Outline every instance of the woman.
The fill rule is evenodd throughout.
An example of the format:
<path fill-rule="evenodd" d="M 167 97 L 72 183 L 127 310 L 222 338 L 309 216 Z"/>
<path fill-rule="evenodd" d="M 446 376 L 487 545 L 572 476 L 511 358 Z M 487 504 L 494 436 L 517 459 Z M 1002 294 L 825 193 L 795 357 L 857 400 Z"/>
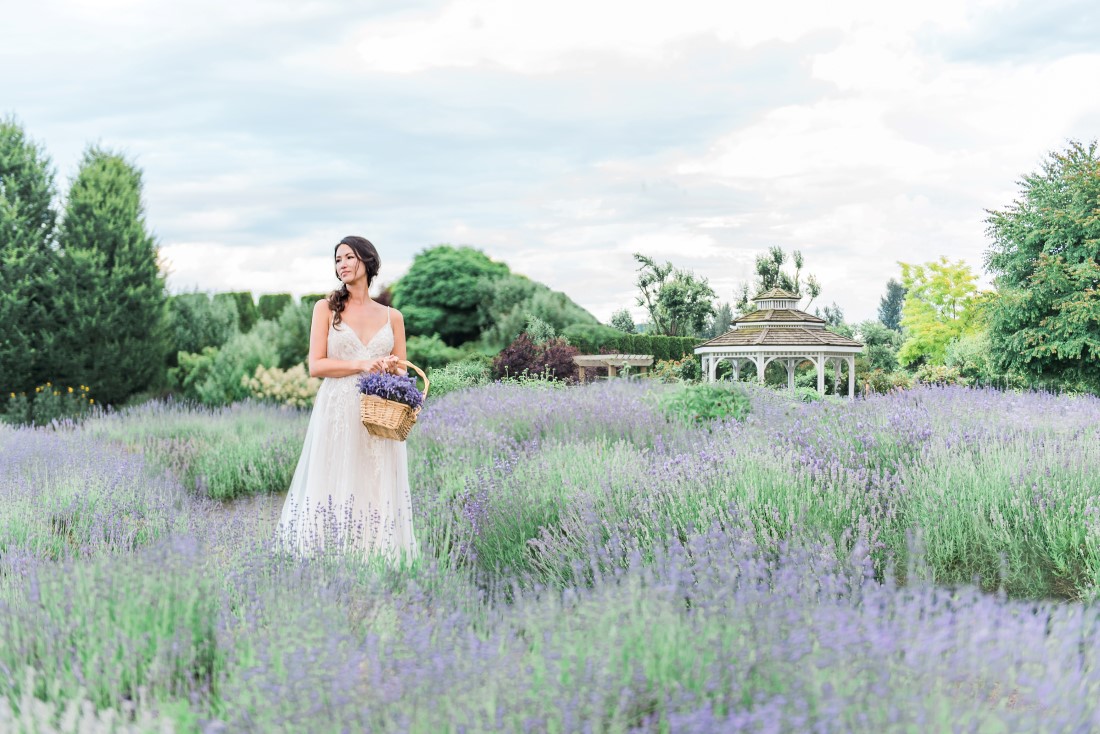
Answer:
<path fill-rule="evenodd" d="M 368 289 L 379 271 L 380 259 L 374 246 L 362 237 L 351 236 L 343 238 L 335 249 L 336 274 L 343 286 L 315 304 L 310 334 L 309 369 L 311 376 L 325 377 L 317 395 L 298 464 L 282 512 L 279 526 L 283 537 L 305 553 L 331 546 L 412 561 L 419 553 L 413 533 L 405 442 L 374 437 L 361 425 L 357 379 L 362 372 L 374 371 L 400 372 L 399 360 L 406 358 L 406 344 L 402 314 L 371 299 Z"/>

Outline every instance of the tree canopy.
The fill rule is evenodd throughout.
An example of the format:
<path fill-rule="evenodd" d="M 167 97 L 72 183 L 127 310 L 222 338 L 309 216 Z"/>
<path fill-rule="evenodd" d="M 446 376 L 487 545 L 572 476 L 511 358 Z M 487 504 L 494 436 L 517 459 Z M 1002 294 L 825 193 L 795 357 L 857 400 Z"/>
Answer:
<path fill-rule="evenodd" d="M 669 262 L 659 264 L 651 258 L 635 252 L 634 258 L 640 265 L 636 282 L 640 294 L 637 298 L 637 304 L 646 308 L 650 318 L 650 333 L 668 336 L 697 336 L 703 333 L 709 319 L 715 315 L 714 300 L 716 295 L 705 278 L 696 276 L 689 271 L 677 269 Z"/>
<path fill-rule="evenodd" d="M 756 307 L 752 299 L 757 295 L 773 288 L 779 288 L 800 295 L 809 295 L 810 299 L 803 308 L 808 310 L 810 305 L 821 294 L 821 285 L 813 274 L 801 275 L 804 264 L 804 257 L 800 251 L 793 251 L 790 256 L 779 246 L 772 246 L 767 252 L 756 257 L 755 266 L 756 278 L 753 284 L 743 283 L 741 287 L 741 294 L 735 307 L 741 315 L 754 311 Z M 792 262 L 795 268 L 793 273 L 787 272 L 784 267 L 789 258 Z"/>
<path fill-rule="evenodd" d="M 879 320 L 886 328 L 898 331 L 901 327 L 902 310 L 906 291 L 905 287 L 892 277 L 887 283 L 885 295 L 881 298 L 878 312 Z"/>
<path fill-rule="evenodd" d="M 902 283 L 906 290 L 902 311 L 901 325 L 905 327 L 906 338 L 898 353 L 898 359 L 903 364 L 909 365 L 922 359 L 928 363 L 943 364 L 948 344 L 966 332 L 975 322 L 979 294 L 976 285 L 977 276 L 964 261 L 951 262 L 944 256 L 938 261 L 917 265 L 899 263 L 902 270 Z"/>
<path fill-rule="evenodd" d="M 481 251 L 467 246 L 455 247 L 445 243 L 417 253 L 408 272 L 393 286 L 393 305 L 403 313 L 408 334 L 426 336 L 437 334 L 450 347 L 478 338 L 481 331 L 478 315 L 478 308 L 493 281 L 508 275 L 510 271 L 507 265 L 492 260 Z"/>
<path fill-rule="evenodd" d="M 1100 390 L 1100 216 L 1100 161 L 1095 141 L 1087 145 L 1073 141 L 1065 151 L 1051 153 L 1039 170 L 1022 178 L 1019 198 L 1005 209 L 990 211 L 987 224 L 992 243 L 986 254 L 986 264 L 1001 295 L 990 312 L 990 344 L 999 370 L 1017 372 L 1033 381 L 1078 384 L 1092 390 Z"/>

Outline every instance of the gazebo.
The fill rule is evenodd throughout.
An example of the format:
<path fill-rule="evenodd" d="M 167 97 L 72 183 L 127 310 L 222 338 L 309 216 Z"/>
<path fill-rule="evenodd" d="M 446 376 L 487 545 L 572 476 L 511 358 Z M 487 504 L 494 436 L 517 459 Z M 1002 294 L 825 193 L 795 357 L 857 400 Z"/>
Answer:
<path fill-rule="evenodd" d="M 863 343 L 825 330 L 825 320 L 797 309 L 800 295 L 777 288 L 772 288 L 753 299 L 758 309 L 733 321 L 731 330 L 696 347 L 694 352 L 702 358 L 703 372 L 709 381 L 715 381 L 718 365 L 723 360 L 730 360 L 735 378 L 739 376 L 741 367 L 746 361 L 755 364 L 758 381 L 763 382 L 766 368 L 773 361 L 783 364 L 787 370 L 788 388 L 793 389 L 796 366 L 808 360 L 816 366 L 818 391 L 824 393 L 826 367 L 831 360 L 834 370 L 834 385 L 839 379 L 840 365 L 846 362 L 848 369 L 848 396 L 853 397 L 855 389 L 855 355 L 863 351 Z"/>

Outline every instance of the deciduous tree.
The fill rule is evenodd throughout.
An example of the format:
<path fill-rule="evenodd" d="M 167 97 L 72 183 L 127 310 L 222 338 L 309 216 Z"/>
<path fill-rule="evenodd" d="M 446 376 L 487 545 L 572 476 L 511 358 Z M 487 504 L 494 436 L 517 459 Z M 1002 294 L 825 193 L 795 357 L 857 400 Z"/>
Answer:
<path fill-rule="evenodd" d="M 977 276 L 964 261 L 951 262 L 944 256 L 938 261 L 917 265 L 899 263 L 902 270 L 902 283 L 906 290 L 901 323 L 905 330 L 906 338 L 898 354 L 899 362 L 908 365 L 920 360 L 933 364 L 943 364 L 947 345 L 967 331 L 977 316 L 978 291 L 976 285 Z"/>
<path fill-rule="evenodd" d="M 675 268 L 670 262 L 659 264 L 653 259 L 635 252 L 634 259 L 640 264 L 636 285 L 640 292 L 637 301 L 638 305 L 646 308 L 650 317 L 651 333 L 669 336 L 697 336 L 702 334 L 708 319 L 715 314 L 714 301 L 716 295 L 705 278 L 699 277 L 688 271 Z"/>
<path fill-rule="evenodd" d="M 739 313 L 744 314 L 757 310 L 753 300 L 757 295 L 773 288 L 779 288 L 800 295 L 809 295 L 810 299 L 804 306 L 806 310 L 821 293 L 821 287 L 816 277 L 810 273 L 803 277 L 804 257 L 800 251 L 794 250 L 789 257 L 780 246 L 772 246 L 767 253 L 756 256 L 755 266 L 756 278 L 753 284 L 743 283 L 741 287 L 741 294 L 736 306 Z M 787 272 L 784 267 L 789 258 L 795 267 L 794 273 Z"/>
<path fill-rule="evenodd" d="M 418 253 L 408 271 L 393 287 L 393 306 L 403 312 L 408 335 L 429 336 L 437 333 L 447 345 L 454 346 L 476 339 L 482 331 L 478 316 L 478 306 L 484 299 L 493 281 L 507 276 L 510 272 L 507 265 L 492 260 L 482 252 L 470 247 L 456 247 L 446 244 L 441 244 Z"/>

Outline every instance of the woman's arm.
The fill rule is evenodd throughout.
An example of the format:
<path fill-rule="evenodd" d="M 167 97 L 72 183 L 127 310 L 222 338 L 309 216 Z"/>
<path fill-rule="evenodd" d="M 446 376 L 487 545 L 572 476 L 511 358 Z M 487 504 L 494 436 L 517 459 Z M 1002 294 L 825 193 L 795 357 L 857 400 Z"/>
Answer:
<path fill-rule="evenodd" d="M 391 313 L 393 321 L 391 326 L 394 337 L 394 344 L 392 354 L 403 360 L 407 360 L 407 353 L 406 336 L 403 318 L 402 314 L 394 308 Z M 399 368 L 395 366 L 395 370 L 403 374 L 407 372 L 404 368 Z"/>
<path fill-rule="evenodd" d="M 308 364 L 310 377 L 345 377 L 374 369 L 379 360 L 344 360 L 332 359 L 327 356 L 328 333 L 332 317 L 331 310 L 326 300 L 322 299 L 315 304 L 311 326 Z"/>

